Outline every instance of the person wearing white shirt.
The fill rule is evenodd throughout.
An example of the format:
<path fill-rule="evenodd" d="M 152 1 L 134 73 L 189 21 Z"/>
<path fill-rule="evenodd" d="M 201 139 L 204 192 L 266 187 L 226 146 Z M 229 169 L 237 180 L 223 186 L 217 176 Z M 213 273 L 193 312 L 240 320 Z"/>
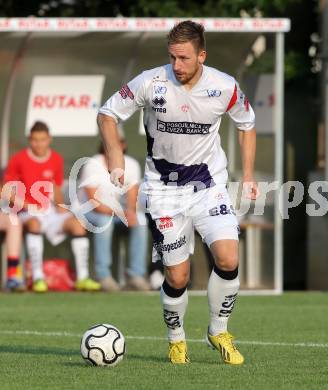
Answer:
<path fill-rule="evenodd" d="M 96 276 L 100 283 L 104 291 L 118 291 L 121 287 L 113 277 L 111 268 L 112 264 L 112 238 L 115 225 L 120 225 L 120 228 L 126 229 L 129 235 L 127 279 L 127 284 L 125 288 L 139 290 L 149 290 L 150 286 L 145 277 L 146 273 L 146 254 L 148 239 L 148 233 L 147 224 L 143 213 L 137 210 L 137 198 L 139 185 L 141 178 L 141 173 L 140 166 L 137 160 L 128 155 L 124 154 L 126 170 L 126 186 L 127 190 L 123 194 L 119 194 L 109 179 L 106 162 L 102 145 L 98 154 L 92 157 L 87 163 L 82 171 L 81 179 L 82 187 L 84 182 L 88 183 L 84 188 L 87 200 L 95 200 L 95 205 L 93 210 L 86 214 L 88 221 L 97 227 L 106 227 L 93 234 L 95 267 Z M 113 215 L 118 211 L 113 209 L 110 198 L 110 194 L 115 194 L 114 197 L 122 209 L 122 215 Z M 122 134 L 120 142 L 123 151 L 125 151 L 127 146 L 125 139 Z M 126 221 L 128 226 L 124 226 L 122 219 Z"/>

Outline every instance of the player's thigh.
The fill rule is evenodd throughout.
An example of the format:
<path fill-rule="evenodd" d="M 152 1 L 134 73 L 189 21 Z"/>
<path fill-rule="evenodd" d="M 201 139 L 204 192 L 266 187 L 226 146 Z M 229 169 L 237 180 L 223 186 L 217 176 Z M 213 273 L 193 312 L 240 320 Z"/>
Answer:
<path fill-rule="evenodd" d="M 201 236 L 203 240 L 211 250 L 217 265 L 221 265 L 221 267 L 229 267 L 229 268 L 238 262 L 238 241 L 239 229 L 238 222 L 233 209 L 229 196 L 225 187 L 214 188 L 207 192 L 202 201 L 204 205 L 199 213 L 193 217 L 194 226 Z"/>
<path fill-rule="evenodd" d="M 71 214 L 65 218 L 64 219 L 64 215 L 62 222 L 59 217 L 58 222 L 58 223 L 62 223 L 62 231 L 69 234 L 76 235 L 85 235 L 85 229 L 80 222 L 75 216 Z"/>
<path fill-rule="evenodd" d="M 164 217 L 153 219 L 148 213 L 147 215 L 153 239 L 153 263 L 159 260 L 163 261 L 163 265 L 168 267 L 177 265 L 186 261 L 191 253 L 193 253 L 194 245 L 194 233 L 191 218 L 180 214 L 173 217 Z"/>

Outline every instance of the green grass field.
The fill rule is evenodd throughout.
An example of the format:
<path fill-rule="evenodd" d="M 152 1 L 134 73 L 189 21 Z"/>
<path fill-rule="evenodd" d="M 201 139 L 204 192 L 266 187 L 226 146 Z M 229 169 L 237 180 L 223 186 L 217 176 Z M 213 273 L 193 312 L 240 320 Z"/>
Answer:
<path fill-rule="evenodd" d="M 16 295 L 0 294 L 0 389 L 175 389 L 263 389 L 328 389 L 328 293 L 289 293 L 282 296 L 265 297 L 239 296 L 230 324 L 230 331 L 237 336 L 239 347 L 246 359 L 245 365 L 238 367 L 224 365 L 217 353 L 208 348 L 202 340 L 206 331 L 208 317 L 206 296 L 191 296 L 185 321 L 191 365 L 174 366 L 166 361 L 167 345 L 165 340 L 166 330 L 163 324 L 158 294 L 145 295 L 138 293 L 102 294 L 50 293 L 42 296 L 30 294 Z M 118 327 L 126 337 L 127 352 L 123 362 L 113 368 L 88 367 L 81 358 L 79 350 L 80 336 L 89 326 L 102 322 L 111 323 Z"/>

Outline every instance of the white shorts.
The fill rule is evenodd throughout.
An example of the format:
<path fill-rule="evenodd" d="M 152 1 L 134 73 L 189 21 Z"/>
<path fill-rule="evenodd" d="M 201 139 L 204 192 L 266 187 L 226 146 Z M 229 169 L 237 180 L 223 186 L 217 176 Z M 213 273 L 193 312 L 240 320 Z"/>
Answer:
<path fill-rule="evenodd" d="M 47 238 L 52 245 L 55 246 L 59 244 L 66 239 L 66 235 L 63 231 L 63 226 L 65 222 L 68 218 L 72 217 L 72 213 L 68 212 L 64 213 L 60 213 L 53 207 L 52 207 L 43 214 L 35 215 L 35 216 L 25 211 L 18 214 L 22 223 L 28 222 L 27 221 L 32 218 L 36 218 L 40 222 L 41 228 L 41 233 L 44 233 Z"/>
<path fill-rule="evenodd" d="M 191 195 L 188 200 L 188 209 L 178 215 L 157 217 L 153 218 L 151 210 L 148 210 L 148 216 L 153 238 L 153 263 L 161 259 L 165 266 L 169 266 L 176 265 L 188 259 L 194 250 L 194 229 L 196 229 L 204 241 L 209 247 L 214 241 L 227 239 L 238 240 L 239 229 L 238 222 L 236 217 L 227 191 L 225 185 L 220 185 L 209 189 L 203 190 Z"/>

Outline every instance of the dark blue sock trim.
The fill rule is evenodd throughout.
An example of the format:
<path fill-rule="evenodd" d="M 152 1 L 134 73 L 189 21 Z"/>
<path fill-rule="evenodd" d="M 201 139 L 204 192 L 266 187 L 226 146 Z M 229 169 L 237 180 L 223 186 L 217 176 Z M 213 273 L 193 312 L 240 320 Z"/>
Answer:
<path fill-rule="evenodd" d="M 235 268 L 237 269 L 230 271 L 226 271 L 222 270 L 216 266 L 216 264 L 215 263 L 213 269 L 216 274 L 223 279 L 227 280 L 231 280 L 235 279 L 238 275 L 238 267 Z"/>
<path fill-rule="evenodd" d="M 170 286 L 165 279 L 162 286 L 163 290 L 165 293 L 165 294 L 169 296 L 169 297 L 176 298 L 180 297 L 186 290 L 187 286 L 184 287 L 180 289 L 176 289 Z"/>

